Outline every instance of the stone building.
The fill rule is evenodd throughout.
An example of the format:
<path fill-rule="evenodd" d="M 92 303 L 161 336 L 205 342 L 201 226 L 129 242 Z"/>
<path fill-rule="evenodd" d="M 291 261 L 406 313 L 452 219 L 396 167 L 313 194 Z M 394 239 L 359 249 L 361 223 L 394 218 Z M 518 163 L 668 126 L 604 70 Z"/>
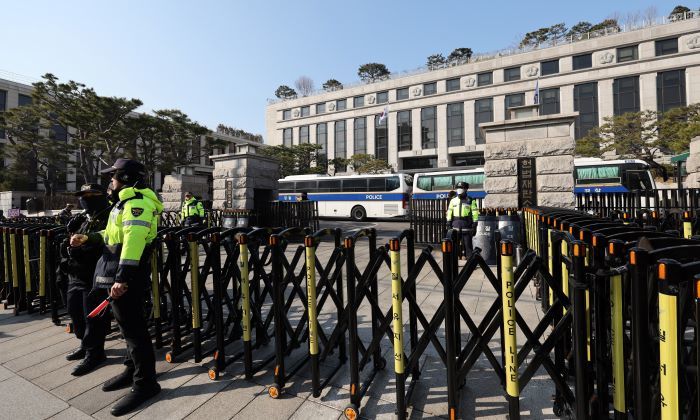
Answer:
<path fill-rule="evenodd" d="M 590 34 L 577 41 L 565 40 L 558 45 L 527 51 L 505 51 L 488 56 L 472 57 L 471 62 L 434 70 L 426 70 L 409 75 L 394 75 L 388 80 L 367 84 L 360 84 L 287 101 L 271 101 L 266 110 L 266 141 L 273 145 L 290 145 L 308 142 L 320 144 L 328 158 L 351 156 L 358 153 L 369 153 L 387 161 L 397 170 L 416 170 L 441 167 L 483 164 L 485 140 L 479 124 L 506 120 L 509 108 L 534 104 L 535 85 L 539 84 L 539 115 L 576 114 L 573 129 L 575 139 L 581 138 L 590 129 L 601 124 L 604 117 L 640 110 L 663 110 L 700 101 L 700 13 L 694 12 L 685 19 L 672 21 L 665 19 L 632 29 L 612 30 Z M 380 116 L 386 109 L 389 116 L 380 123 Z"/>

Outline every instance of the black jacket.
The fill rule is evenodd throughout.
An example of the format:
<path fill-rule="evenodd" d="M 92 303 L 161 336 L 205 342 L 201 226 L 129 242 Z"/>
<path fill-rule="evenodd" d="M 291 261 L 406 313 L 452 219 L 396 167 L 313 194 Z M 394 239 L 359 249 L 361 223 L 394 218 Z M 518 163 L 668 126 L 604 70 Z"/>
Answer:
<path fill-rule="evenodd" d="M 68 288 L 81 288 L 88 289 L 92 288 L 93 278 L 97 262 L 102 254 L 103 246 L 100 244 L 87 244 L 77 247 L 70 247 L 67 238 L 61 246 L 60 251 L 61 260 L 59 266 L 59 277 L 68 282 Z M 90 218 L 84 213 L 79 214 L 70 220 L 67 225 L 69 232 L 79 234 L 87 234 L 102 231 L 106 227 L 111 208 L 110 206 Z"/>

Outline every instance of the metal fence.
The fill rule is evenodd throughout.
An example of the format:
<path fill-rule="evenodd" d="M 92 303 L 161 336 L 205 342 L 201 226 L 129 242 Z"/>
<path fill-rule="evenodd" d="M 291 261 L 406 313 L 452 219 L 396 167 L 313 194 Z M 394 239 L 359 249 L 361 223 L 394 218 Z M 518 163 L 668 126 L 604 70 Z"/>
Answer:
<path fill-rule="evenodd" d="M 592 212 L 606 217 L 616 212 L 625 212 L 633 215 L 640 211 L 651 210 L 660 213 L 681 213 L 685 211 L 694 211 L 700 208 L 700 189 L 677 188 L 671 189 L 637 190 L 629 192 L 601 193 L 596 192 L 576 194 L 577 210 Z"/>
<path fill-rule="evenodd" d="M 446 216 L 447 206 L 450 200 L 446 198 L 442 199 L 412 199 L 410 203 L 410 228 L 414 230 L 417 243 L 438 244 L 443 238 L 448 228 Z M 476 199 L 479 209 L 482 210 L 483 206 L 483 199 Z"/>

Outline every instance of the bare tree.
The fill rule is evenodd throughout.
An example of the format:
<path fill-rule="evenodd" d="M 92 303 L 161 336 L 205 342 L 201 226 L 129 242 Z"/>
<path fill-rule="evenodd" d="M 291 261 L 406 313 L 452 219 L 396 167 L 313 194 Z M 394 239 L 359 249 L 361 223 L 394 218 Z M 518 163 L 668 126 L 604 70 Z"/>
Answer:
<path fill-rule="evenodd" d="M 653 6 L 649 6 L 643 13 L 643 20 L 648 24 L 649 24 L 653 23 L 658 14 L 657 8 Z"/>
<path fill-rule="evenodd" d="M 314 83 L 312 79 L 306 76 L 300 76 L 295 82 L 295 86 L 297 90 L 301 96 L 305 97 L 311 94 L 314 90 Z"/>

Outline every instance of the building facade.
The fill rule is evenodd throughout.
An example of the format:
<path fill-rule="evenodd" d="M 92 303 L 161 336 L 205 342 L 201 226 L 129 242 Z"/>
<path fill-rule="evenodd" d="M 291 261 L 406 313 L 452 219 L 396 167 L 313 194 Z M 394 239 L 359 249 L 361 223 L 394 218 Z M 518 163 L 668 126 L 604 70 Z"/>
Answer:
<path fill-rule="evenodd" d="M 575 138 L 581 138 L 592 128 L 601 125 L 605 117 L 644 110 L 664 111 L 674 107 L 700 102 L 700 20 L 697 13 L 690 19 L 646 26 L 642 28 L 515 54 L 498 56 L 450 67 L 314 95 L 291 100 L 270 102 L 266 110 L 266 136 L 268 144 L 283 145 L 317 143 L 328 158 L 341 157 L 350 158 L 353 154 L 368 153 L 385 160 L 397 170 L 409 170 L 483 164 L 484 138 L 478 124 L 508 119 L 508 108 L 535 104 L 535 88 L 539 86 L 539 115 L 579 112 L 575 125 Z M 386 110 L 388 118 L 379 117 Z"/>
<path fill-rule="evenodd" d="M 215 149 L 213 155 L 225 153 L 237 153 L 238 149 L 243 147 L 250 151 L 249 145 L 254 149 L 262 144 L 241 138 L 214 132 L 209 133 L 192 142 L 192 156 L 202 156 L 190 165 L 178 168 L 178 173 L 185 175 L 196 175 L 207 176 L 210 180 L 210 187 L 213 169 L 213 163 L 206 154 L 201 153 L 206 144 L 207 138 L 214 138 L 227 143 L 223 148 Z M 31 103 L 33 87 L 29 84 L 0 78 L 0 113 L 6 110 Z M 75 191 L 80 181 L 76 181 L 76 172 L 73 170 L 68 173 L 66 177 L 57 183 L 57 191 Z M 71 129 L 56 126 L 51 130 L 51 134 L 56 141 L 70 142 Z M 166 174 L 154 172 L 154 189 L 159 190 L 162 186 Z M 0 128 L 0 147 L 5 148 L 8 142 L 4 131 Z M 10 166 L 10 160 L 5 156 L 0 158 L 0 167 Z M 42 183 L 37 178 L 36 190 L 40 192 L 44 188 Z"/>

